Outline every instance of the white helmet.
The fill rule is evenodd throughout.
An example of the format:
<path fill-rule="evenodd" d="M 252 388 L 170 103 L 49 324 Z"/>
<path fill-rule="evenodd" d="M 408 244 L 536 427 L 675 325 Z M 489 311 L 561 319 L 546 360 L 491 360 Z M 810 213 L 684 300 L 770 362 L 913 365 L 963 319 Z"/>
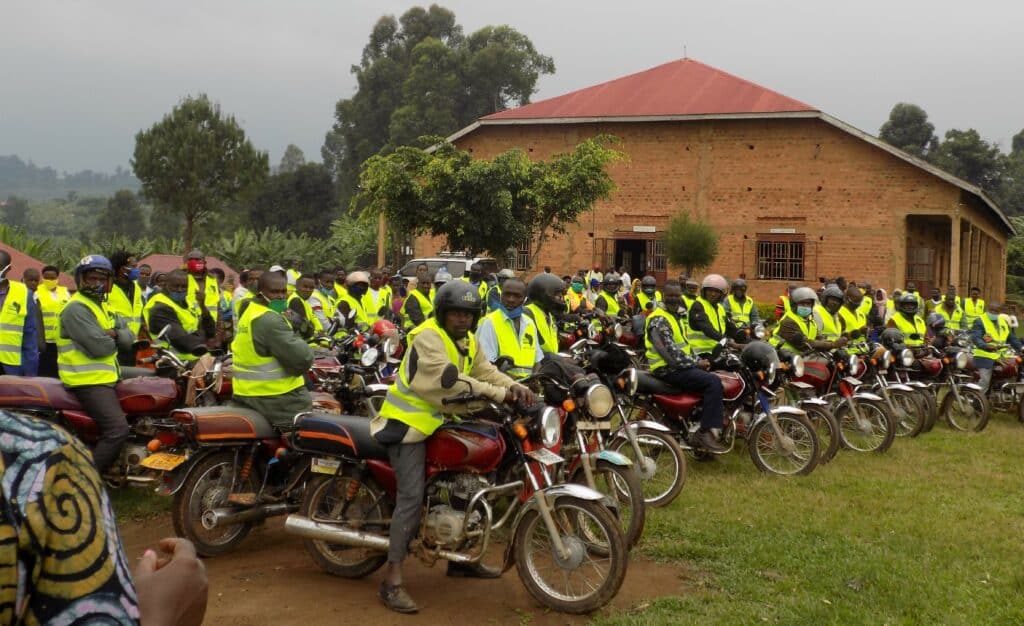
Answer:
<path fill-rule="evenodd" d="M 365 283 L 369 284 L 370 281 L 368 273 L 363 271 L 356 271 L 348 274 L 346 278 L 346 285 L 351 285 L 359 283 Z"/>
<path fill-rule="evenodd" d="M 728 292 L 729 288 L 728 283 L 724 277 L 718 274 L 711 274 L 706 276 L 705 277 L 701 285 L 701 290 L 708 289 L 714 289 L 720 291 L 723 295 Z"/>

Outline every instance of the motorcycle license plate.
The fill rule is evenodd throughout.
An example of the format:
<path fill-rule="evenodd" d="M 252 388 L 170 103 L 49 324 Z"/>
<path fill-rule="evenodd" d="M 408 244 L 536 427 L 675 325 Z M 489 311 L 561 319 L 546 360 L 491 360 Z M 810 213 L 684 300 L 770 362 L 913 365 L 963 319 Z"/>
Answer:
<path fill-rule="evenodd" d="M 160 471 L 169 471 L 175 468 L 187 460 L 187 456 L 183 455 L 178 455 L 166 453 L 155 453 L 144 458 L 141 462 L 141 466 Z"/>
<path fill-rule="evenodd" d="M 585 431 L 606 431 L 611 430 L 611 421 L 593 421 L 581 420 L 577 422 L 577 429 Z"/>
<path fill-rule="evenodd" d="M 542 448 L 527 452 L 527 455 L 537 461 L 547 466 L 555 465 L 564 461 L 562 457 L 555 453 L 547 449 Z"/>
<path fill-rule="evenodd" d="M 328 458 L 314 457 L 311 462 L 311 471 L 315 473 L 334 475 L 336 472 L 340 464 L 340 460 L 332 458 Z"/>

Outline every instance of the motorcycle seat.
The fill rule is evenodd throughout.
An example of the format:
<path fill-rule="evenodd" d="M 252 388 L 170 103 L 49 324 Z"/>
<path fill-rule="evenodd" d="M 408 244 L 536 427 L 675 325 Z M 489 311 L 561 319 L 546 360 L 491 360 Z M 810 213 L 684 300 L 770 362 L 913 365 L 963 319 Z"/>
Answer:
<path fill-rule="evenodd" d="M 366 417 L 316 412 L 301 414 L 295 421 L 295 429 L 292 434 L 292 446 L 298 450 L 310 453 L 320 453 L 362 459 L 388 459 L 387 449 L 370 434 L 370 419 Z"/>
<path fill-rule="evenodd" d="M 59 379 L 46 377 L 30 377 L 4 375 L 0 377 L 0 407 L 24 407 L 51 408 L 61 410 L 83 410 L 77 398 Z"/>
<path fill-rule="evenodd" d="M 266 417 L 256 411 L 234 406 L 214 406 L 210 407 L 197 407 L 177 409 L 177 411 L 191 414 L 196 430 L 196 440 L 203 441 L 247 440 L 270 439 L 278 437 L 278 432 Z"/>
<path fill-rule="evenodd" d="M 679 395 L 684 391 L 669 384 L 654 375 L 647 372 L 638 371 L 638 382 L 637 391 L 640 393 L 660 395 Z"/>

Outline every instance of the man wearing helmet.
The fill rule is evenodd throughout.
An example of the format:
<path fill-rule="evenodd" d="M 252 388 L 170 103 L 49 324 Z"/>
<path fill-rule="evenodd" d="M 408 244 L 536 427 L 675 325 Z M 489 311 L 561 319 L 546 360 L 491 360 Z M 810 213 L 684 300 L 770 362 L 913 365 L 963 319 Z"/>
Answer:
<path fill-rule="evenodd" d="M 823 290 L 820 297 L 821 303 L 816 305 L 813 316 L 817 329 L 817 337 L 824 341 L 837 342 L 842 334 L 842 324 L 838 314 L 844 300 L 844 294 L 836 284 L 830 284 Z"/>
<path fill-rule="evenodd" d="M 865 298 L 859 288 L 851 284 L 846 291 L 842 306 L 839 308 L 838 317 L 841 324 L 842 335 L 853 340 L 865 341 L 867 332 L 867 318 L 863 310 L 862 302 Z M 862 353 L 864 348 L 851 348 L 850 353 Z"/>
<path fill-rule="evenodd" d="M 688 312 L 688 335 L 694 354 L 710 353 L 722 338 L 735 336 L 738 329 L 727 315 L 722 302 L 729 287 L 724 277 L 716 274 L 710 274 L 703 279 L 700 295 Z"/>
<path fill-rule="evenodd" d="M 923 346 L 927 340 L 926 326 L 922 317 L 918 315 L 919 307 L 919 298 L 914 292 L 903 292 L 899 297 L 894 299 L 895 310 L 892 316 L 887 322 L 887 326 L 897 328 L 904 334 L 905 342 L 908 347 L 914 348 Z M 909 287 L 914 285 L 910 282 Z"/>
<path fill-rule="evenodd" d="M 645 330 L 645 344 L 651 372 L 669 384 L 684 390 L 703 394 L 703 412 L 697 438 L 697 444 L 713 452 L 725 451 L 716 440 L 711 430 L 723 426 L 723 393 L 721 381 L 717 376 L 706 371 L 709 367 L 708 361 L 703 359 L 697 360 L 692 353 L 687 339 L 683 321 L 686 310 L 683 303 L 681 287 L 678 281 L 670 280 L 665 283 L 664 307 L 652 310 L 647 318 Z"/>
<path fill-rule="evenodd" d="M 595 309 L 604 314 L 610 317 L 617 317 L 622 309 L 623 303 L 620 298 L 619 293 L 622 287 L 622 281 L 620 275 L 614 272 L 610 272 L 605 275 L 602 285 L 602 290 L 595 302 Z"/>
<path fill-rule="evenodd" d="M 987 392 L 991 382 L 992 371 L 995 361 L 1002 359 L 1007 353 L 1007 345 L 1018 351 L 1022 350 L 1020 340 L 1011 333 L 1010 326 L 1006 318 L 1000 315 L 1002 311 L 1002 304 L 991 301 L 986 303 L 985 313 L 975 320 L 971 330 L 971 339 L 974 346 L 974 366 L 978 369 L 979 379 L 978 385 L 982 387 L 983 392 Z"/>
<path fill-rule="evenodd" d="M 640 291 L 636 294 L 637 304 L 637 313 L 647 315 L 660 306 L 663 299 L 661 292 L 657 290 L 657 286 L 655 277 L 648 275 L 642 278 Z"/>
<path fill-rule="evenodd" d="M 454 393 L 441 387 L 442 373 L 447 369 L 456 368 L 460 379 L 472 385 L 473 391 L 497 402 L 535 402 L 531 391 L 500 372 L 488 360 L 471 330 L 476 324 L 482 300 L 477 289 L 464 281 L 452 281 L 438 289 L 434 304 L 434 316 L 408 334 L 409 347 L 401 363 L 396 381 L 389 389 L 380 413 L 371 423 L 371 432 L 378 442 L 387 447 L 390 463 L 396 474 L 397 495 L 389 532 L 388 566 L 378 594 L 388 608 L 403 613 L 417 612 L 417 606 L 403 586 L 402 566 L 410 541 L 418 533 L 423 503 L 426 440 L 443 422 L 442 399 Z M 494 577 L 501 574 L 479 566 L 468 567 L 449 564 L 449 574 Z M 444 413 L 458 413 L 468 408 L 463 405 L 443 408 Z M 558 276 L 544 274 L 559 283 Z"/>
<path fill-rule="evenodd" d="M 39 348 L 38 341 L 41 328 L 37 328 L 37 302 L 26 284 L 8 279 L 11 272 L 11 255 L 0 248 L 0 372 L 11 375 L 36 376 L 39 364 Z"/>
<path fill-rule="evenodd" d="M 745 279 L 735 279 L 731 285 L 730 293 L 723 304 L 728 316 L 736 326 L 742 328 L 755 326 L 761 323 L 759 311 L 752 298 L 746 297 L 747 285 Z"/>
<path fill-rule="evenodd" d="M 586 286 L 583 277 L 578 275 L 571 278 L 569 289 L 566 293 L 567 312 L 572 313 L 578 313 L 592 310 L 594 306 L 587 297 L 585 291 Z"/>
<path fill-rule="evenodd" d="M 499 309 L 501 305 L 501 300 L 502 288 L 506 280 L 515 276 L 513 270 L 506 268 L 499 271 L 497 275 L 497 280 L 496 284 L 487 290 L 486 303 L 488 312 L 492 312 Z"/>
<path fill-rule="evenodd" d="M 564 283 L 554 275 L 546 274 L 539 274 L 532 279 L 527 287 L 528 303 L 524 311 L 533 321 L 537 328 L 541 348 L 544 353 L 557 353 L 559 348 L 556 321 L 556 316 L 561 315 L 565 310 L 564 298 L 565 294 Z"/>
<path fill-rule="evenodd" d="M 100 428 L 100 437 L 93 453 L 94 463 L 101 474 L 117 460 L 122 445 L 129 435 L 129 427 L 114 388 L 119 379 L 118 350 L 129 350 L 135 338 L 122 317 L 109 313 L 105 299 L 110 292 L 113 267 L 107 257 L 92 255 L 82 259 L 73 273 L 78 290 L 61 311 L 57 341 L 59 378 L 74 393 L 85 410 Z"/>
<path fill-rule="evenodd" d="M 814 309 L 817 302 L 817 297 L 812 289 L 805 287 L 798 287 L 790 290 L 790 310 L 783 315 L 774 335 L 774 343 L 777 348 L 788 350 L 797 354 L 812 350 L 830 350 L 845 346 L 848 340 L 843 336 L 836 341 L 818 340 L 818 329 L 813 318 Z"/>

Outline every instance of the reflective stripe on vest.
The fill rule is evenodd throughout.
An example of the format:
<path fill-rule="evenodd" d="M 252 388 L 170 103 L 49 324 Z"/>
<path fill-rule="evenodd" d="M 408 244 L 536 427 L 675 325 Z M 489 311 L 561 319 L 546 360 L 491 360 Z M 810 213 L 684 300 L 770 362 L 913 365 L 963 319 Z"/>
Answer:
<path fill-rule="evenodd" d="M 58 286 L 56 292 L 50 291 L 41 285 L 36 291 L 43 321 L 45 339 L 46 343 L 56 343 L 59 326 L 59 314 L 70 298 L 68 290 L 62 286 Z"/>
<path fill-rule="evenodd" d="M 153 337 L 161 331 L 153 329 L 150 321 L 152 310 L 156 305 L 161 304 L 171 309 L 175 314 L 179 323 L 184 331 L 188 333 L 198 333 L 200 322 L 200 316 L 197 310 L 180 307 L 162 291 L 153 295 L 145 305 L 143 314 L 147 327 L 151 329 Z M 184 354 L 177 351 L 169 341 L 163 338 L 153 340 L 154 345 L 167 349 L 180 357 L 190 360 L 194 358 L 192 355 Z"/>
<path fill-rule="evenodd" d="M 512 358 L 514 367 L 506 373 L 514 378 L 521 379 L 531 374 L 536 361 L 536 347 L 538 339 L 536 324 L 527 316 L 520 316 L 520 324 L 524 326 L 522 330 L 522 343 L 512 321 L 499 309 L 487 315 L 485 319 L 490 319 L 495 331 L 498 343 L 499 356 L 506 356 Z"/>
<path fill-rule="evenodd" d="M 941 305 L 935 308 L 935 312 L 937 312 L 945 318 L 947 328 L 955 330 L 961 330 L 964 328 L 963 323 L 965 315 L 963 310 L 957 306 L 950 314 L 943 305 Z"/>
<path fill-rule="evenodd" d="M 107 299 L 106 308 L 109 313 L 117 314 L 124 319 L 128 327 L 137 338 L 142 327 L 143 315 L 143 301 L 140 288 L 136 285 L 133 290 L 132 299 L 130 303 L 127 294 L 119 285 L 113 284 Z"/>
<path fill-rule="evenodd" d="M 822 305 L 819 304 L 814 307 L 815 321 L 818 327 L 818 335 L 822 340 L 835 341 L 840 337 L 840 327 L 834 316 Z"/>
<path fill-rule="evenodd" d="M 418 302 L 425 321 L 432 316 L 433 309 L 433 305 L 426 295 L 422 294 L 418 289 L 414 289 L 409 294 L 403 304 L 400 312 L 403 320 L 403 327 L 408 331 L 415 327 L 416 325 L 407 313 L 407 305 L 410 299 L 415 298 Z"/>
<path fill-rule="evenodd" d="M 858 330 L 865 331 L 867 323 L 865 314 L 861 312 L 860 307 L 856 310 L 851 310 L 844 305 L 840 307 L 839 314 L 842 320 L 844 332 L 848 334 Z M 861 347 L 855 347 L 851 345 L 845 349 L 852 354 L 860 354 L 865 352 L 865 349 Z"/>
<path fill-rule="evenodd" d="M 619 313 L 621 308 L 617 298 L 602 291 L 599 295 L 606 303 L 607 308 L 605 310 L 609 316 L 617 316 Z"/>
<path fill-rule="evenodd" d="M 28 310 L 28 289 L 24 283 L 8 280 L 8 292 L 0 312 L 0 363 L 12 366 L 19 366 L 23 363 L 21 354 L 24 328 Z"/>
<path fill-rule="evenodd" d="M 801 318 L 792 311 L 788 311 L 779 321 L 780 325 L 786 319 L 790 319 L 795 322 L 807 341 L 814 341 L 817 337 L 817 326 L 811 319 L 805 320 Z M 785 349 L 797 354 L 801 354 L 801 350 L 784 340 L 779 334 L 775 335 L 773 343 L 779 349 Z"/>
<path fill-rule="evenodd" d="M 991 340 L 986 340 L 985 343 L 1006 343 L 1009 336 L 1010 330 L 1008 323 L 1004 318 L 1000 317 L 997 326 L 989 319 L 987 315 L 980 315 L 980 319 L 983 325 L 985 332 L 987 338 L 991 338 Z M 1003 348 L 998 351 L 988 351 L 975 346 L 973 353 L 975 357 L 979 357 L 997 360 L 1006 355 L 1006 348 Z"/>
<path fill-rule="evenodd" d="M 472 370 L 473 360 L 476 350 L 475 338 L 472 333 L 467 334 L 468 350 L 465 356 L 460 353 L 453 340 L 437 324 L 437 319 L 432 317 L 414 329 L 408 336 L 409 348 L 399 368 L 395 383 L 389 388 L 380 412 L 380 417 L 400 421 L 428 436 L 434 432 L 444 421 L 439 408 L 421 398 L 411 390 L 411 381 L 409 373 L 409 358 L 415 338 L 425 331 L 436 332 L 443 341 L 448 359 L 455 364 L 463 375 L 468 375 Z"/>
<path fill-rule="evenodd" d="M 695 300 L 694 306 L 701 306 L 708 320 L 716 331 L 724 335 L 727 328 L 727 316 L 724 307 L 720 304 L 713 305 L 701 296 Z M 688 325 L 687 336 L 694 354 L 711 352 L 719 340 L 709 337 Z"/>
<path fill-rule="evenodd" d="M 540 340 L 542 351 L 548 353 L 557 353 L 559 348 L 558 335 L 553 318 L 545 312 L 536 304 L 528 304 L 525 308 L 525 312 L 534 322 L 537 328 L 539 340 Z"/>
<path fill-rule="evenodd" d="M 739 326 L 747 326 L 750 324 L 751 314 L 754 304 L 752 298 L 746 297 L 741 305 L 736 298 L 730 293 L 726 300 L 728 304 L 728 314 L 735 324 Z"/>
<path fill-rule="evenodd" d="M 674 344 L 685 354 L 690 354 L 690 348 L 687 342 L 685 332 L 679 320 L 673 315 L 662 309 L 655 309 L 647 318 L 645 329 L 645 333 L 646 355 L 651 373 L 667 365 L 665 359 L 655 350 L 651 339 L 650 324 L 655 318 L 662 317 L 667 320 L 672 330 L 673 340 Z"/>
<path fill-rule="evenodd" d="M 56 341 L 59 378 L 64 385 L 71 387 L 114 384 L 119 380 L 119 370 L 116 351 L 107 357 L 95 358 L 89 356 L 79 348 L 77 344 L 65 335 L 63 328 L 61 328 Z M 99 304 L 77 292 L 68 303 L 77 302 L 87 307 L 93 314 L 100 328 L 104 331 L 112 330 L 115 325 L 113 316 L 109 314 L 104 305 Z"/>
<path fill-rule="evenodd" d="M 913 320 L 907 320 L 902 313 L 897 313 L 892 318 L 897 328 L 904 334 L 904 342 L 908 347 L 920 346 L 925 343 L 926 327 L 924 320 L 918 315 L 914 315 Z M 910 336 L 914 334 L 920 335 L 918 339 L 914 339 Z"/>
<path fill-rule="evenodd" d="M 239 321 L 231 347 L 233 355 L 233 394 L 241 396 L 271 396 L 283 394 L 304 386 L 303 376 L 288 374 L 278 360 L 274 357 L 260 355 L 256 350 L 253 338 L 253 323 L 260 317 L 267 314 L 278 315 L 264 305 L 254 300 L 248 305 Z"/>

